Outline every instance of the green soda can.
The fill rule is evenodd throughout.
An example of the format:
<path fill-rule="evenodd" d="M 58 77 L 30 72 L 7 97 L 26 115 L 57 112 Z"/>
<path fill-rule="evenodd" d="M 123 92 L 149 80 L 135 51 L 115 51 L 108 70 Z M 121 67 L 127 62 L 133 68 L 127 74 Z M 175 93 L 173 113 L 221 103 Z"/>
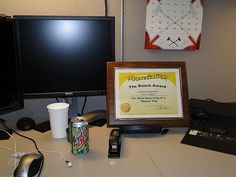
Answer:
<path fill-rule="evenodd" d="M 83 117 L 74 117 L 76 118 L 72 118 L 70 124 L 69 128 L 70 136 L 70 141 L 72 148 L 72 153 L 75 155 L 81 155 L 86 154 L 89 150 L 89 132 L 88 125 L 87 121 L 83 120 Z"/>

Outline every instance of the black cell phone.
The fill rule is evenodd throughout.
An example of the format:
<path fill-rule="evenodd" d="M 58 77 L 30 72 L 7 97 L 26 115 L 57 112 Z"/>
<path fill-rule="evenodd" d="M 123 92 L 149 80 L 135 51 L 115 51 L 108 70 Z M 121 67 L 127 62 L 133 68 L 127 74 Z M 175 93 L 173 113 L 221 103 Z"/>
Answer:
<path fill-rule="evenodd" d="M 119 129 L 113 129 L 110 134 L 109 141 L 109 147 L 108 154 L 108 158 L 120 158 L 121 142 L 121 137 Z"/>

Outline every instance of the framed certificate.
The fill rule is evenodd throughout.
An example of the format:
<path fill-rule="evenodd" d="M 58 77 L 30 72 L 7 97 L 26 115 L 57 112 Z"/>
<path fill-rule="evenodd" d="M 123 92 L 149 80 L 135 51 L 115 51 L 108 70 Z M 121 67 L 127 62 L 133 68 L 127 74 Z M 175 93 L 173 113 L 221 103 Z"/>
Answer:
<path fill-rule="evenodd" d="M 107 62 L 107 102 L 108 122 L 108 126 L 137 125 L 156 125 L 165 127 L 176 126 L 188 126 L 190 122 L 188 111 L 188 94 L 186 72 L 185 62 Z"/>

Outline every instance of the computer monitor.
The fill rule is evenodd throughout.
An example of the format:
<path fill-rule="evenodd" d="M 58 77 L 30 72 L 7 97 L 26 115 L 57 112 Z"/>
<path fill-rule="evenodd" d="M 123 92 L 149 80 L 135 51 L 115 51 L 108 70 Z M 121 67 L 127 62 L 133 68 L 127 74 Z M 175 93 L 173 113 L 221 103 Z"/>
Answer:
<path fill-rule="evenodd" d="M 0 115 L 4 114 L 24 108 L 23 107 L 23 99 L 20 90 L 19 84 L 19 80 L 18 75 L 19 77 L 18 68 L 18 63 L 16 57 L 15 43 L 14 28 L 14 20 L 10 19 L 0 19 Z"/>
<path fill-rule="evenodd" d="M 99 16 L 95 17 L 61 16 L 15 16 L 16 20 L 17 37 L 20 63 L 21 67 L 21 76 L 22 90 L 25 98 L 39 98 L 62 97 L 80 96 L 101 95 L 106 95 L 106 62 L 115 60 L 115 17 L 105 17 Z"/>

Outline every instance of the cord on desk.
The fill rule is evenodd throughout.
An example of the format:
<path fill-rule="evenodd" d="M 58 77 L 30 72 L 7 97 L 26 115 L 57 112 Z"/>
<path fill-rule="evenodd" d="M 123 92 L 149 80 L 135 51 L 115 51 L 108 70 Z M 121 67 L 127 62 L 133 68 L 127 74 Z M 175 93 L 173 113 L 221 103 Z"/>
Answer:
<path fill-rule="evenodd" d="M 27 154 L 33 153 L 34 152 L 38 152 L 34 150 L 27 152 L 22 152 L 24 151 L 18 152 L 15 151 L 15 150 L 5 147 L 0 146 L 0 148 L 13 152 L 15 153 L 12 154 L 12 158 L 8 161 L 8 165 L 12 166 L 11 163 L 12 159 L 14 159 L 15 160 L 14 165 L 15 169 L 16 168 L 17 160 L 20 160 L 22 156 L 26 155 Z M 67 164 L 67 168 L 68 166 L 69 168 L 73 166 L 72 162 L 68 160 L 66 160 L 62 152 L 58 151 L 53 151 L 41 149 L 38 149 L 41 151 L 47 153 L 54 153 L 59 154 L 61 159 Z"/>
<path fill-rule="evenodd" d="M 13 141 L 14 145 L 14 149 L 13 149 L 6 147 L 0 146 L 0 148 L 13 152 L 12 157 L 8 162 L 8 166 L 9 164 L 11 167 L 12 158 L 14 158 L 14 168 L 16 168 L 17 160 L 18 159 L 20 159 L 23 155 L 28 154 L 34 152 L 33 150 L 28 152 L 17 152 L 16 149 L 17 149 L 16 146 L 16 142 L 13 136 L 5 130 L 4 129 L 0 129 L 0 131 L 3 131 L 10 136 Z M 68 160 L 65 159 L 63 153 L 59 151 L 53 151 L 41 149 L 39 149 L 40 151 L 48 153 L 55 153 L 59 154 L 61 159 L 66 163 L 69 168 L 73 166 L 72 162 Z"/>
<path fill-rule="evenodd" d="M 59 151 L 54 151 L 41 149 L 39 150 L 46 153 L 54 153 L 59 154 L 61 159 L 66 162 L 67 166 L 68 167 L 72 167 L 72 165 L 73 165 L 71 161 L 65 159 L 63 153 Z M 30 153 L 32 152 L 36 152 L 34 151 L 30 151 Z"/>
<path fill-rule="evenodd" d="M 14 152 L 16 152 L 16 143 L 14 138 L 10 133 L 3 129 L 0 129 L 0 131 L 2 131 L 9 135 L 9 137 L 13 140 L 14 148 L 15 149 L 13 149 L 6 147 L 0 146 L 0 148 Z"/>
<path fill-rule="evenodd" d="M 87 96 L 85 96 L 84 101 L 81 112 L 81 116 L 82 115 L 84 114 L 84 110 L 86 105 L 87 100 Z"/>
<path fill-rule="evenodd" d="M 9 135 L 9 136 L 12 140 L 14 145 L 14 149 L 13 149 L 6 147 L 0 146 L 0 148 L 10 151 L 16 153 L 16 143 L 14 137 L 9 133 L 5 130 L 4 129 L 0 129 L 0 131 L 2 131 Z M 17 163 L 16 159 L 14 159 L 14 168 L 16 168 L 16 163 Z M 11 158 L 8 162 L 8 165 L 11 165 Z"/>
<path fill-rule="evenodd" d="M 37 144 L 36 144 L 35 140 L 29 137 L 22 135 L 14 130 L 9 128 L 5 123 L 5 120 L 1 119 L 0 120 L 0 121 L 6 129 L 10 130 L 15 133 L 19 136 L 20 136 L 33 142 L 34 145 L 37 151 L 42 157 L 43 161 L 42 159 L 42 164 L 39 171 L 38 176 L 39 177 L 42 171 L 42 170 L 44 163 L 44 156 L 38 148 Z"/>

